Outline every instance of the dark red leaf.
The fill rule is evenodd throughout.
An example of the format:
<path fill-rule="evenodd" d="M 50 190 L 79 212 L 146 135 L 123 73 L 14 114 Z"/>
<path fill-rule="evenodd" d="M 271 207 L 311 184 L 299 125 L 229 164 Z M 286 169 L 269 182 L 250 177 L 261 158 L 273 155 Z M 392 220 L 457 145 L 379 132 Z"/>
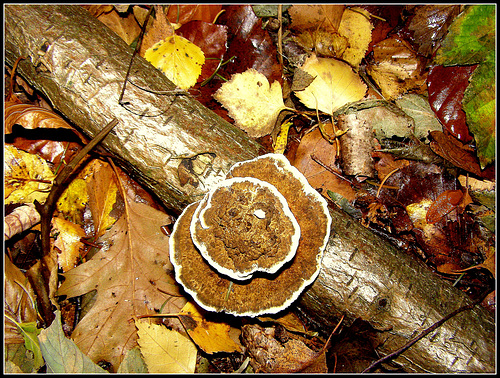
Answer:
<path fill-rule="evenodd" d="M 465 90 L 469 83 L 469 78 L 475 69 L 477 65 L 472 66 L 453 66 L 449 67 L 435 66 L 430 69 L 427 80 L 429 98 L 429 102 L 436 115 L 449 133 L 465 143 L 471 142 L 472 138 L 467 127 L 465 113 L 462 109 L 462 101 Z"/>
<path fill-rule="evenodd" d="M 266 76 L 271 83 L 277 80 L 281 83 L 281 70 L 277 60 L 277 53 L 276 48 L 267 31 L 262 29 L 262 20 L 255 15 L 250 5 L 235 5 L 225 7 L 226 11 L 220 16 L 220 22 L 226 24 L 228 28 L 228 49 L 224 59 L 226 60 L 234 56 L 233 61 L 225 66 L 223 72 L 225 72 L 228 79 L 233 74 L 243 72 L 252 67 Z"/>
<path fill-rule="evenodd" d="M 227 26 L 209 23 L 202 21 L 190 21 L 179 28 L 175 33 L 191 41 L 203 51 L 205 55 L 205 64 L 203 65 L 201 74 L 198 80 L 199 83 L 210 77 L 217 69 L 226 51 L 227 35 Z"/>

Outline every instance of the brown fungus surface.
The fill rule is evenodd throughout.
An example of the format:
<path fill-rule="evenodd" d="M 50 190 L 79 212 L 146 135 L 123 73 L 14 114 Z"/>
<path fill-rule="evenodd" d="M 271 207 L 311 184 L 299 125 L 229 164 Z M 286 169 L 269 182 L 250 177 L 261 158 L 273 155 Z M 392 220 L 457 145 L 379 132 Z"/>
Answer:
<path fill-rule="evenodd" d="M 253 274 L 253 278 L 243 281 L 232 279 L 218 271 L 207 262 L 193 242 L 191 231 L 191 221 L 200 203 L 194 203 L 187 207 L 176 222 L 170 240 L 170 257 L 175 269 L 176 279 L 195 300 L 199 304 L 204 308 L 211 311 L 222 311 L 241 316 L 257 316 L 267 313 L 276 313 L 284 309 L 297 299 L 306 286 L 313 282 L 319 273 L 322 256 L 330 233 L 331 221 L 325 200 L 308 184 L 306 179 L 296 168 L 292 167 L 284 155 L 268 154 L 255 159 L 234 165 L 227 177 L 252 177 L 271 184 L 282 194 L 300 227 L 301 238 L 295 256 L 274 274 L 261 272 Z M 207 202 L 206 196 L 201 202 Z"/>
<path fill-rule="evenodd" d="M 239 177 L 226 180 L 209 193 L 206 199 L 199 204 L 191 222 L 191 235 L 194 243 L 204 258 L 219 272 L 237 280 L 243 280 L 250 279 L 255 272 L 276 273 L 280 268 L 294 257 L 299 243 L 300 235 L 300 228 L 285 199 L 275 187 L 263 181 L 247 177 L 243 178 Z"/>

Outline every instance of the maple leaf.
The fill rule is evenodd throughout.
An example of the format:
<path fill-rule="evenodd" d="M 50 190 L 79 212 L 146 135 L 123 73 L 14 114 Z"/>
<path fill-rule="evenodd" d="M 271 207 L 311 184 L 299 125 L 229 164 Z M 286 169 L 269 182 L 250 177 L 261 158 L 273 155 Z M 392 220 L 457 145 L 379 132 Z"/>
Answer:
<path fill-rule="evenodd" d="M 136 345 L 137 333 L 134 323 L 130 321 L 131 317 L 149 313 L 167 303 L 164 309 L 169 312 L 178 312 L 187 301 L 180 295 L 179 289 L 173 277 L 165 272 L 172 270 L 168 255 L 168 241 L 160 230 L 161 225 L 166 223 L 166 215 L 148 206 L 127 199 L 128 209 L 109 231 L 97 241 L 104 246 L 91 260 L 64 274 L 65 280 L 56 294 L 75 297 L 97 289 L 97 299 L 94 305 L 73 331 L 72 337 L 80 349 L 95 362 L 102 360 L 110 362 L 116 372 L 125 352 Z"/>

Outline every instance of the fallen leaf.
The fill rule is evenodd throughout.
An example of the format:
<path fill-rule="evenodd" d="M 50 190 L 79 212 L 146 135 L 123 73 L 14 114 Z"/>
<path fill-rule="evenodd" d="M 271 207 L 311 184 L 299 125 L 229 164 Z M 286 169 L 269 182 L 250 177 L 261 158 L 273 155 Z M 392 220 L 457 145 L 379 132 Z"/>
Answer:
<path fill-rule="evenodd" d="M 5 203 L 32 203 L 36 200 L 43 204 L 49 193 L 55 176 L 46 161 L 35 155 L 21 151 L 10 145 L 6 145 L 4 152 L 4 189 Z"/>
<path fill-rule="evenodd" d="M 59 217 L 54 217 L 52 220 L 53 224 L 52 233 L 59 233 L 53 245 L 59 250 L 58 259 L 59 267 L 65 272 L 75 267 L 81 255 L 81 249 L 83 249 L 83 244 L 80 239 L 86 236 L 82 227 Z"/>
<path fill-rule="evenodd" d="M 220 322 L 215 322 L 205 319 L 203 314 L 207 313 L 190 302 L 188 302 L 179 313 L 179 318 L 193 341 L 205 352 L 209 354 L 220 352 L 225 352 L 229 353 L 236 352 L 241 352 L 241 346 L 230 337 L 231 325 Z"/>
<path fill-rule="evenodd" d="M 328 58 L 319 58 L 314 54 L 304 62 L 301 68 L 306 72 L 315 78 L 311 84 L 303 90 L 295 92 L 296 95 L 305 106 L 312 109 L 317 109 L 325 113 L 330 114 L 344 105 L 348 103 L 357 101 L 362 99 L 366 92 L 367 88 L 358 75 L 354 73 L 349 65 L 339 60 Z"/>
<path fill-rule="evenodd" d="M 427 212 L 426 216 L 426 220 L 428 224 L 434 224 L 440 220 L 459 205 L 464 195 L 461 190 L 448 190 L 440 194 L 436 199 L 430 206 Z"/>
<path fill-rule="evenodd" d="M 151 373 L 183 374 L 194 373 L 196 362 L 197 350 L 195 345 L 187 338 L 176 331 L 167 329 L 164 325 L 151 324 L 146 320 L 136 320 L 135 325 L 137 328 L 139 337 L 137 341 L 140 347 L 141 352 L 148 367 L 148 372 Z"/>
<path fill-rule="evenodd" d="M 467 143 L 471 141 L 472 137 L 466 124 L 466 115 L 463 109 L 462 102 L 465 90 L 469 84 L 469 78 L 476 68 L 476 64 L 471 66 L 452 66 L 448 67 L 440 66 L 435 66 L 430 68 L 427 81 L 429 100 L 431 107 L 442 124 L 447 131 L 462 142 Z"/>
<path fill-rule="evenodd" d="M 286 108 L 283 101 L 281 87 L 279 83 L 275 81 L 270 85 L 266 77 L 254 69 L 250 69 L 242 73 L 233 75 L 230 81 L 223 84 L 219 90 L 215 93 L 214 98 L 222 104 L 229 112 L 229 116 L 234 119 L 237 126 L 248 133 L 252 137 L 259 137 L 270 134 L 273 129 L 278 116 L 281 111 Z"/>
<path fill-rule="evenodd" d="M 57 202 L 57 209 L 67 218 L 72 219 L 76 223 L 80 222 L 82 218 L 83 211 L 88 201 L 88 196 L 86 184 L 85 180 L 78 178 L 73 179 L 66 189 L 62 194 Z"/>
<path fill-rule="evenodd" d="M 459 15 L 455 18 L 435 57 L 435 63 L 442 65 L 469 65 L 483 62 L 490 59 L 495 56 L 496 12 L 496 6 L 487 4 L 489 5 L 470 5 Z"/>
<path fill-rule="evenodd" d="M 171 5 L 168 7 L 167 16 L 170 22 L 180 24 L 185 24 L 190 21 L 197 20 L 206 22 L 215 23 L 216 17 L 222 10 L 222 5 L 202 4 L 180 4 L 178 5 Z"/>
<path fill-rule="evenodd" d="M 46 363 L 48 373 L 88 373 L 106 373 L 106 371 L 97 365 L 79 349 L 75 343 L 65 337 L 61 322 L 61 314 L 59 310 L 55 310 L 55 318 L 51 325 L 47 329 L 42 330 L 38 338 L 44 359 Z"/>
<path fill-rule="evenodd" d="M 219 72 L 223 77 L 227 78 L 234 74 L 243 72 L 251 68 L 256 70 L 268 78 L 269 82 L 277 81 L 282 84 L 282 69 L 278 62 L 276 45 L 271 38 L 267 30 L 263 28 L 262 19 L 257 17 L 254 12 L 251 5 L 231 5 L 225 6 L 225 12 L 221 14 L 219 19 L 221 24 L 227 25 L 228 47 L 224 59 L 227 60 L 231 59 Z"/>
<path fill-rule="evenodd" d="M 137 23 L 133 14 L 131 12 L 125 16 L 121 16 L 116 10 L 114 10 L 108 13 L 103 13 L 96 18 L 100 21 L 113 31 L 129 45 L 137 38 L 140 33 L 140 27 Z"/>
<path fill-rule="evenodd" d="M 295 30 L 304 30 L 312 28 L 317 28 L 320 26 L 327 31 L 333 32 L 337 32 L 345 9 L 345 5 L 321 4 L 294 4 L 288 11 L 292 20 L 291 24 L 291 28 Z"/>
<path fill-rule="evenodd" d="M 469 129 L 473 133 L 476 144 L 478 158 L 483 169 L 495 160 L 496 152 L 496 88 L 495 71 L 496 65 L 495 61 L 481 63 L 470 78 L 470 84 L 465 91 L 463 101 L 463 105 Z"/>
<path fill-rule="evenodd" d="M 425 90 L 426 76 L 424 59 L 420 59 L 407 42 L 394 37 L 390 37 L 373 46 L 373 59 L 367 67 L 367 71 L 381 90 L 383 96 L 388 100 L 394 99 L 409 91 L 422 92 Z"/>
<path fill-rule="evenodd" d="M 177 86 L 182 89 L 187 89 L 196 84 L 197 80 L 201 73 L 201 69 L 205 61 L 204 53 L 200 48 L 185 38 L 177 35 L 174 35 L 154 45 L 145 52 L 144 57 L 147 60 L 154 66 L 159 69 Z"/>
<path fill-rule="evenodd" d="M 339 26 L 338 33 L 342 36 L 346 37 L 349 46 L 344 50 L 340 56 L 340 58 L 347 62 L 352 66 L 356 68 L 359 66 L 367 51 L 370 43 L 372 39 L 371 34 L 373 27 L 370 21 L 370 15 L 366 10 L 356 7 L 350 9 L 346 9 L 344 12 Z"/>
<path fill-rule="evenodd" d="M 120 374 L 127 374 L 132 373 L 147 374 L 148 370 L 144 360 L 142 359 L 139 347 L 136 347 L 128 351 L 127 351 L 122 362 L 119 367 L 117 373 Z"/>
<path fill-rule="evenodd" d="M 418 47 L 418 52 L 426 56 L 430 56 L 434 53 L 439 41 L 441 40 L 448 30 L 448 28 L 451 23 L 460 12 L 460 5 L 451 5 L 433 4 L 431 5 L 422 5 L 416 7 L 415 14 L 411 20 L 408 29 L 414 32 L 414 40 Z"/>
<path fill-rule="evenodd" d="M 420 95 L 414 94 L 407 94 L 400 98 L 395 100 L 396 104 L 409 116 L 414 120 L 415 129 L 413 135 L 419 139 L 427 139 L 428 133 L 431 131 L 442 131 L 441 123 L 439 122 L 430 106 L 428 99 Z"/>
<path fill-rule="evenodd" d="M 104 360 L 110 362 L 114 372 L 118 368 L 125 352 L 136 345 L 137 334 L 134 324 L 129 321 L 132 317 L 150 313 L 159 308 L 166 302 L 165 312 L 178 312 L 185 302 L 173 277 L 167 273 L 173 269 L 169 261 L 167 237 L 161 232 L 160 227 L 166 223 L 167 215 L 146 205 L 127 200 L 128 211 L 96 242 L 103 247 L 92 259 L 64 274 L 65 279 L 56 294 L 71 297 L 78 296 L 97 288 L 97 300 L 85 317 L 79 322 L 72 335 L 79 348 L 94 361 Z"/>

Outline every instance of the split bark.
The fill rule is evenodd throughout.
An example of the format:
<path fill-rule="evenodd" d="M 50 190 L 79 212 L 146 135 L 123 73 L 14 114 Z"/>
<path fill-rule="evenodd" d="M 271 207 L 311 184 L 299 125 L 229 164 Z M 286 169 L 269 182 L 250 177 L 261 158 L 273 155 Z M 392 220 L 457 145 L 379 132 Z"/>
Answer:
<path fill-rule="evenodd" d="M 7 61 L 11 66 L 19 55 L 29 58 L 20 63 L 18 71 L 29 83 L 43 93 L 59 111 L 88 135 L 93 136 L 113 118 L 121 122 L 102 144 L 121 161 L 122 165 L 160 198 L 167 207 L 178 212 L 188 204 L 197 200 L 215 183 L 223 178 L 229 167 L 236 162 L 253 158 L 259 154 L 259 145 L 187 95 L 159 95 L 150 91 L 175 90 L 174 86 L 161 73 L 140 57 L 134 59 L 131 80 L 135 85 L 128 83 L 125 98 L 131 105 L 126 109 L 117 103 L 132 53 L 131 49 L 118 37 L 79 6 L 54 5 L 6 5 L 5 10 L 5 51 Z M 338 210 L 332 210 L 333 224 L 332 235 L 326 251 L 320 276 L 302 298 L 301 305 L 326 326 L 334 325 L 343 313 L 351 322 L 358 317 L 369 322 L 385 340 L 379 349 L 382 355 L 397 349 L 428 326 L 469 301 L 466 295 L 435 276 L 424 266 L 372 233 Z M 404 353 L 397 361 L 408 371 L 429 372 L 495 372 L 495 326 L 492 316 L 480 307 L 459 315 Z M 193 165 L 194 160 L 180 159 L 210 152 Z M 187 182 L 179 177 L 179 168 L 193 180 Z"/>

